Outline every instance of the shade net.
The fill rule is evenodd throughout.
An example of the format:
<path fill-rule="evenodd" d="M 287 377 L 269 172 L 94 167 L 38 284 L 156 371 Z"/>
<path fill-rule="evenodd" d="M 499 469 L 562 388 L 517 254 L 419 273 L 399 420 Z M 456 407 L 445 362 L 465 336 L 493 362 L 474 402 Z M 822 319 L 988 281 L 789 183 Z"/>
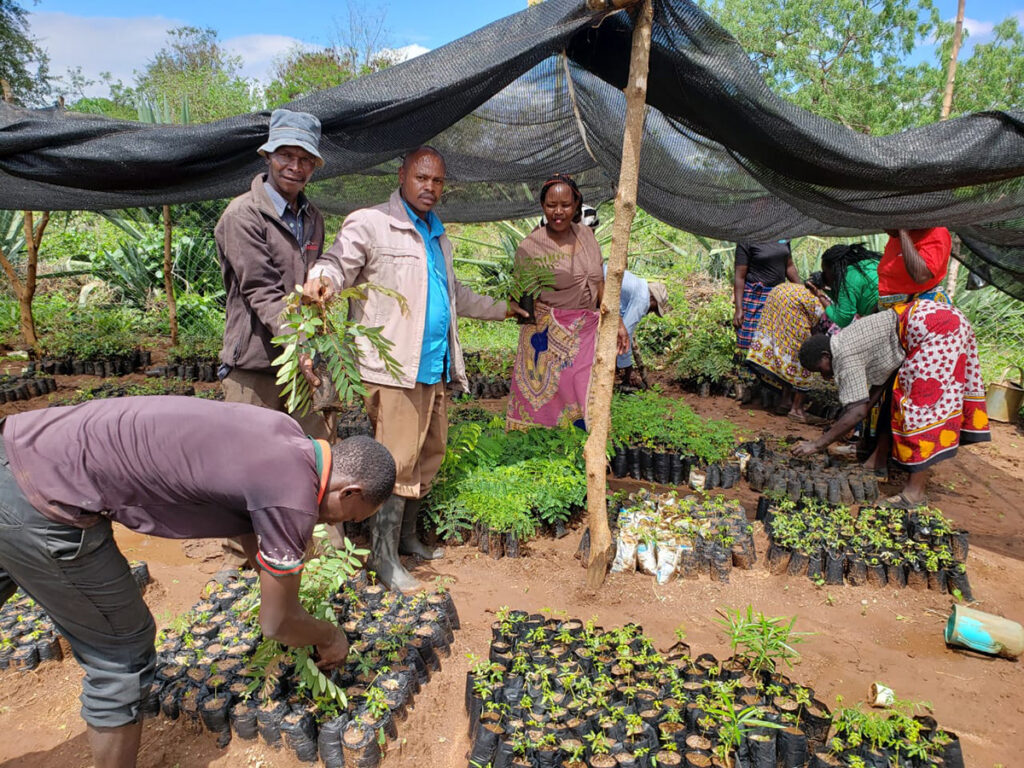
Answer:
<path fill-rule="evenodd" d="M 964 264 L 1001 289 L 1024 300 L 1024 111 L 980 113 L 888 136 L 865 136 L 812 114 L 774 95 L 735 39 L 689 0 L 656 0 L 638 205 L 669 224 L 700 235 L 729 240 L 764 240 L 805 235 L 852 235 L 900 227 L 947 226 L 962 235 Z M 580 0 L 548 0 L 410 61 L 293 102 L 289 107 L 317 114 L 322 123 L 324 166 L 307 192 L 326 211 L 340 214 L 385 200 L 394 187 L 398 157 L 423 142 L 436 146 L 447 159 L 447 189 L 437 212 L 447 221 L 481 221 L 537 215 L 536 189 L 551 172 L 575 173 L 589 203 L 610 199 L 619 170 L 632 25 L 629 13 L 595 14 Z M 242 193 L 265 163 L 254 151 L 265 140 L 269 113 L 255 113 L 195 126 L 152 125 L 53 111 L 27 111 L 4 105 L 0 107 L 0 208 L 66 210 L 119 208 L 223 198 Z"/>

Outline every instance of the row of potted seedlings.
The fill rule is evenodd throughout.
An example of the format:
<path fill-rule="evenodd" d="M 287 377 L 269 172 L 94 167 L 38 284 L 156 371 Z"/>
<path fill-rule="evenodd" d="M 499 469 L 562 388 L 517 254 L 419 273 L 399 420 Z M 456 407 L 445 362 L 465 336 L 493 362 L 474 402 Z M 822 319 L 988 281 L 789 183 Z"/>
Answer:
<path fill-rule="evenodd" d="M 962 768 L 959 740 L 929 717 L 914 717 L 913 706 L 895 708 L 881 717 L 843 708 L 834 715 L 810 688 L 796 684 L 777 668 L 799 657 L 792 647 L 802 639 L 790 620 L 766 617 L 748 610 L 728 612 L 720 622 L 730 638 L 734 655 L 721 661 L 711 654 L 695 655 L 682 640 L 660 654 L 637 624 L 607 630 L 590 623 L 502 609 L 493 624 L 488 659 L 476 661 L 467 675 L 465 697 L 471 743 L 469 767 L 662 768 L 681 765 L 690 768 L 826 768 L 900 765 L 904 768 Z"/>
<path fill-rule="evenodd" d="M 472 398 L 500 398 L 508 395 L 511 388 L 511 383 L 508 379 L 493 377 L 483 374 L 473 374 L 468 377 L 468 390 L 467 395 Z"/>
<path fill-rule="evenodd" d="M 767 556 L 768 567 L 772 573 L 806 577 L 823 584 L 926 589 L 955 594 L 968 601 L 973 599 L 966 568 L 970 533 L 956 528 L 938 510 L 927 508 L 912 510 L 861 508 L 856 512 L 845 506 L 834 506 L 812 500 L 791 501 L 783 498 L 775 504 L 763 502 L 758 507 L 767 509 L 764 520 L 770 544 Z"/>
<path fill-rule="evenodd" d="M 377 766 L 396 737 L 398 724 L 406 718 L 416 696 L 448 654 L 459 619 L 450 594 L 442 590 L 407 596 L 367 582 L 364 571 L 332 593 L 317 609 L 334 616 L 351 644 L 346 664 L 326 674 L 318 670 L 309 649 L 289 649 L 262 637 L 257 624 L 258 587 L 254 578 L 239 578 L 221 585 L 212 581 L 183 624 L 162 633 L 158 641 L 157 683 L 148 701 L 147 712 L 203 726 L 218 737 L 218 745 L 225 746 L 233 736 L 246 740 L 259 739 L 273 748 L 288 747 L 301 762 L 322 762 L 329 768 Z"/>
<path fill-rule="evenodd" d="M 757 559 L 751 525 L 742 506 L 738 502 L 725 500 L 721 497 L 698 499 L 695 495 L 680 499 L 674 491 L 658 495 L 642 489 L 629 495 L 621 504 L 616 521 L 616 552 L 611 568 L 611 572 L 629 572 L 635 569 L 654 576 L 659 584 L 665 584 L 676 574 L 685 579 L 696 579 L 705 573 L 714 581 L 729 582 L 731 568 L 752 569 Z"/>
<path fill-rule="evenodd" d="M 145 375 L 152 377 L 174 378 L 179 380 L 205 382 L 218 382 L 218 371 L 220 364 L 219 359 L 207 359 L 189 358 L 148 369 Z"/>
<path fill-rule="evenodd" d="M 84 359 L 72 357 L 61 358 L 45 357 L 38 361 L 30 362 L 28 368 L 29 372 L 36 371 L 49 375 L 94 375 L 104 377 L 119 376 L 129 374 L 139 368 L 151 365 L 151 352 L 135 349 L 130 354 L 114 355 L 104 358 L 94 358 Z"/>
<path fill-rule="evenodd" d="M 78 389 L 74 393 L 51 400 L 50 407 L 56 407 L 76 404 L 92 400 L 137 396 L 158 396 L 163 395 L 192 397 L 197 394 L 194 387 L 183 382 L 140 383 L 126 381 L 122 382 L 106 382 L 93 387 Z M 218 390 L 200 393 L 201 397 L 222 400 L 224 394 Z"/>
<path fill-rule="evenodd" d="M 716 462 L 709 464 L 692 455 L 688 456 L 675 451 L 646 446 L 630 446 L 616 445 L 608 463 L 612 476 L 618 478 L 628 477 L 655 483 L 678 486 L 687 485 L 698 490 L 711 490 L 717 488 L 730 489 L 741 479 L 741 471 L 739 462 Z"/>
<path fill-rule="evenodd" d="M 833 504 L 873 503 L 879 498 L 878 478 L 873 471 L 864 469 L 859 463 L 847 464 L 830 457 L 815 457 L 804 459 L 776 453 L 769 450 L 760 457 L 751 456 L 746 467 L 747 480 L 752 490 L 786 497 L 795 502 L 801 499 L 815 499 Z"/>
<path fill-rule="evenodd" d="M 735 428 L 728 421 L 703 419 L 683 401 L 663 395 L 655 386 L 648 390 L 628 395 L 613 394 L 611 411 L 611 430 L 608 452 L 611 475 L 615 477 L 627 477 L 678 486 L 688 484 L 696 488 L 730 487 L 741 478 L 739 470 L 732 458 L 736 445 Z"/>
<path fill-rule="evenodd" d="M 6 671 L 28 672 L 48 661 L 60 661 L 70 654 L 70 647 L 55 626 L 48 614 L 29 596 L 19 590 L 15 595 L 0 607 L 0 674 Z M 131 564 L 131 574 L 143 592 L 149 580 L 148 565 L 142 561 Z"/>
<path fill-rule="evenodd" d="M 6 375 L 0 375 L 0 403 L 22 400 L 26 400 L 56 391 L 57 387 L 56 381 L 50 376 L 36 372 L 30 372 L 18 376 Z"/>

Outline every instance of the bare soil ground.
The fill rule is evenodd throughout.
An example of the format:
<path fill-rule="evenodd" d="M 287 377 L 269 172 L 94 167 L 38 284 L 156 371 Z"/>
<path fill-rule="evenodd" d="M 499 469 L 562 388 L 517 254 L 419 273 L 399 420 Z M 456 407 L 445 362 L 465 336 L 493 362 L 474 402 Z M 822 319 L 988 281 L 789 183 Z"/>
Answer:
<path fill-rule="evenodd" d="M 734 572 L 730 584 L 679 580 L 659 588 L 648 575 L 611 575 L 597 593 L 585 589 L 583 569 L 573 557 L 582 529 L 578 527 L 562 540 L 543 539 L 531 542 L 523 559 L 495 561 L 465 546 L 450 548 L 445 560 L 413 569 L 425 582 L 442 575 L 454 579 L 452 590 L 463 623 L 450 656 L 417 698 L 409 718 L 399 725 L 399 742 L 392 745 L 384 766 L 466 766 L 469 743 L 462 701 L 468 653 L 486 654 L 494 610 L 503 605 L 596 620 L 606 626 L 638 621 L 659 645 L 669 645 L 680 624 L 695 649 L 728 656 L 726 640 L 713 622 L 716 608 L 751 606 L 770 615 L 797 615 L 797 629 L 813 633 L 799 649 L 804 657 L 790 675 L 832 704 L 840 694 L 848 704 L 864 699 L 872 682 L 883 681 L 903 698 L 930 702 L 940 723 L 960 734 L 969 767 L 1019 766 L 1024 744 L 1024 670 L 1020 663 L 947 649 L 941 637 L 951 599 L 937 593 L 843 587 L 819 588 L 805 578 L 770 577 L 761 565 L 751 572 Z M 1024 435 L 1014 427 L 994 424 L 992 443 L 962 450 L 956 458 L 939 466 L 929 491 L 936 506 L 972 532 L 969 572 L 979 608 L 1024 621 Z M 0 674 L 0 766 L 7 768 L 82 768 L 91 764 L 83 725 L 77 713 L 80 671 L 73 661 L 48 664 L 27 675 Z M 146 597 L 160 626 L 191 606 L 217 564 L 212 547 L 201 542 L 186 544 L 136 535 L 121 529 L 117 537 L 127 557 L 147 560 L 153 579 Z M 145 724 L 140 766 L 290 768 L 300 765 L 291 754 L 237 739 L 221 751 L 211 735 L 189 731 L 183 724 L 157 719 Z M 811 435 L 810 428 L 719 398 L 685 397 L 701 415 L 731 420 L 750 434 Z M 741 499 L 751 509 L 756 497 L 743 485 L 724 494 Z M 38 402 L 6 404 L 0 414 L 47 404 L 39 397 Z M 86 383 L 59 376 L 62 390 Z M 767 542 L 757 526 L 761 554 Z M 499 411 L 500 402 L 484 404 Z"/>

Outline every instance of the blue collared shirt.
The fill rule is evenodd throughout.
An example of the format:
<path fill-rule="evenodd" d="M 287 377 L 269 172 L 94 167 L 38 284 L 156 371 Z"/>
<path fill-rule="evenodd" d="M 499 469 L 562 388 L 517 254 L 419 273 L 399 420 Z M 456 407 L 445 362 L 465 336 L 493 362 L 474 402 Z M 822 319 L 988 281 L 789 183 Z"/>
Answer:
<path fill-rule="evenodd" d="M 428 287 L 424 329 L 419 366 L 416 379 L 418 383 L 433 384 L 450 379 L 448 360 L 448 335 L 451 318 L 447 275 L 444 256 L 440 240 L 445 231 L 443 224 L 433 212 L 429 213 L 426 221 L 420 218 L 403 198 L 402 202 L 412 222 L 425 243 L 428 268 Z"/>
<path fill-rule="evenodd" d="M 650 294 L 647 281 L 626 270 L 623 275 L 620 298 L 620 316 L 632 342 L 634 332 L 639 322 L 648 312 L 650 305 Z M 630 367 L 632 363 L 632 352 L 631 348 L 616 358 L 616 367 L 621 368 Z M 607 263 L 604 267 L 605 277 L 607 274 Z"/>
<path fill-rule="evenodd" d="M 300 246 L 304 246 L 303 236 L 304 232 L 303 216 L 308 206 L 308 199 L 301 192 L 298 198 L 299 207 L 297 213 L 289 206 L 287 201 L 268 180 L 263 185 L 280 219 L 286 224 Z"/>

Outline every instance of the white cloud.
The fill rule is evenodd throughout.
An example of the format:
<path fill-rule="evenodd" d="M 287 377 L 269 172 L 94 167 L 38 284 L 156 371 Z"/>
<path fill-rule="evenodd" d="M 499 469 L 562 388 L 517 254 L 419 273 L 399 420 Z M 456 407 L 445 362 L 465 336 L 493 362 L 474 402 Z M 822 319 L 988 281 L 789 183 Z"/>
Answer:
<path fill-rule="evenodd" d="M 968 32 L 969 38 L 974 42 L 978 42 L 982 39 L 986 38 L 992 34 L 995 24 L 994 22 L 977 20 L 966 17 L 964 19 L 964 29 Z M 955 22 L 955 18 L 950 20 Z"/>
<path fill-rule="evenodd" d="M 114 78 L 130 84 L 135 69 L 141 70 L 163 44 L 168 30 L 183 23 L 177 20 L 158 16 L 133 18 L 85 17 L 59 12 L 30 13 L 29 22 L 32 34 L 37 37 L 50 56 L 50 69 L 54 75 L 63 75 L 67 69 L 80 66 L 85 77 L 96 81 L 102 71 L 110 72 Z M 85 91 L 87 96 L 101 96 L 107 94 L 106 86 L 95 85 Z"/>
<path fill-rule="evenodd" d="M 168 30 L 187 23 L 177 19 L 158 16 L 128 18 L 79 16 L 61 12 L 37 12 L 29 15 L 30 30 L 49 54 L 51 74 L 62 77 L 68 69 L 80 67 L 84 76 L 98 83 L 85 89 L 85 96 L 105 96 L 109 90 L 98 81 L 101 72 L 110 72 L 114 79 L 132 84 L 135 70 L 143 70 L 148 62 L 165 43 Z M 297 47 L 314 49 L 319 47 L 289 36 L 270 34 L 248 34 L 225 39 L 221 42 L 227 52 L 242 59 L 241 75 L 266 84 L 271 78 L 271 69 L 274 59 Z M 402 47 L 382 50 L 399 61 L 405 61 L 430 51 L 421 45 L 413 44 Z"/>
<path fill-rule="evenodd" d="M 432 50 L 418 44 L 412 44 L 395 49 L 382 49 L 381 54 L 387 55 L 397 62 L 403 62 L 424 54 Z"/>
<path fill-rule="evenodd" d="M 240 56 L 243 63 L 241 72 L 244 77 L 258 80 L 265 83 L 271 79 L 271 68 L 274 59 L 296 47 L 307 48 L 312 47 L 295 38 L 281 35 L 261 34 L 250 34 L 227 39 L 223 41 L 223 46 L 231 55 Z"/>

